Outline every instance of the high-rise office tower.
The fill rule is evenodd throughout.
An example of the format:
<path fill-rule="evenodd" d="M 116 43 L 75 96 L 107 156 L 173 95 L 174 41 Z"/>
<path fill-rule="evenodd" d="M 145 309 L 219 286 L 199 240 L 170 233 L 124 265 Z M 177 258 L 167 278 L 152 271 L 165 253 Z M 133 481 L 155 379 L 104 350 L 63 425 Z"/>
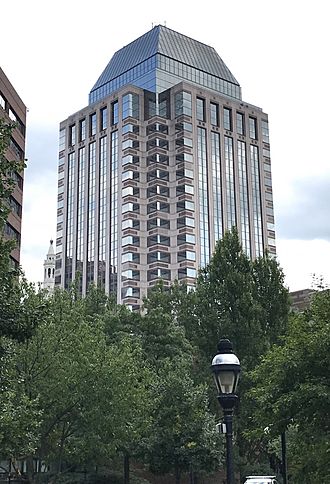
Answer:
<path fill-rule="evenodd" d="M 14 122 L 16 126 L 12 133 L 9 147 L 6 154 L 7 159 L 12 160 L 18 160 L 23 161 L 25 157 L 25 138 L 26 116 L 26 107 L 17 93 L 15 89 L 1 68 L 0 69 L 0 117 L 7 122 Z M 10 208 L 11 208 L 5 228 L 5 236 L 16 241 L 16 246 L 11 254 L 11 258 L 14 265 L 18 265 L 20 261 L 21 226 L 22 214 L 23 188 L 23 172 L 12 174 L 16 181 L 16 186 L 10 198 Z"/>
<path fill-rule="evenodd" d="M 266 249 L 275 254 L 275 242 L 268 127 L 268 116 L 259 108 L 242 101 L 239 83 L 213 48 L 160 25 L 116 52 L 90 92 L 88 106 L 71 116 L 60 124 L 57 239 L 56 244 L 56 284 L 66 287 L 74 280 L 78 271 L 83 294 L 90 283 L 102 284 L 108 292 L 116 292 L 118 301 L 136 309 L 147 289 L 161 279 L 167 284 L 177 279 L 193 287 L 198 268 L 208 263 L 217 242 L 228 228 L 237 226 L 244 250 L 251 257 L 260 256 Z"/>

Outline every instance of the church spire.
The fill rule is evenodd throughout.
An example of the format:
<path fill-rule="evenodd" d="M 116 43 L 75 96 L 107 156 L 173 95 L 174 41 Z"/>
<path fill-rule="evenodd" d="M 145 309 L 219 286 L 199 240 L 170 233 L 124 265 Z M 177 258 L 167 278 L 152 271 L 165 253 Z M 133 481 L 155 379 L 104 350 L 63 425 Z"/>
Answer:
<path fill-rule="evenodd" d="M 49 290 L 51 293 L 54 289 L 55 283 L 55 254 L 53 245 L 53 241 L 51 238 L 50 243 L 50 244 L 46 258 L 44 262 L 44 277 L 43 288 Z"/>

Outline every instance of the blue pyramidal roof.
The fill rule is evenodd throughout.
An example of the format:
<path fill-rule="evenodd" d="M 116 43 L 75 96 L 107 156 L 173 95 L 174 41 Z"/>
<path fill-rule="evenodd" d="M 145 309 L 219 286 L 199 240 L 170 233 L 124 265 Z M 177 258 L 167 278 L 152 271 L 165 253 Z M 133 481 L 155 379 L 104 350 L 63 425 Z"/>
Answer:
<path fill-rule="evenodd" d="M 113 56 L 108 64 L 91 90 L 91 94 L 106 84 L 110 82 L 156 55 L 159 54 L 182 64 L 211 75 L 235 85 L 239 86 L 238 82 L 213 47 L 211 47 L 161 25 L 158 25 L 151 30 L 118 51 Z"/>

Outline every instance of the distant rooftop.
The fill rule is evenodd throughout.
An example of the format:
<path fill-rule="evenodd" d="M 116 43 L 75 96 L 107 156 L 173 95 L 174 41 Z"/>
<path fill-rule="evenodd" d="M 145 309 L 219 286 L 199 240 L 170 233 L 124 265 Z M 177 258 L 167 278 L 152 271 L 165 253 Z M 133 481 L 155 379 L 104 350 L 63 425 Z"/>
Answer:
<path fill-rule="evenodd" d="M 120 87 L 129 83 L 158 92 L 174 85 L 182 80 L 186 80 L 240 99 L 240 88 L 238 82 L 213 47 L 209 46 L 159 24 L 151 30 L 118 51 L 113 56 L 92 89 L 90 95 L 90 102 L 94 102 L 109 94 Z M 149 75 L 153 72 L 157 78 L 156 70 L 159 75 L 161 70 L 161 80 L 153 78 Z"/>

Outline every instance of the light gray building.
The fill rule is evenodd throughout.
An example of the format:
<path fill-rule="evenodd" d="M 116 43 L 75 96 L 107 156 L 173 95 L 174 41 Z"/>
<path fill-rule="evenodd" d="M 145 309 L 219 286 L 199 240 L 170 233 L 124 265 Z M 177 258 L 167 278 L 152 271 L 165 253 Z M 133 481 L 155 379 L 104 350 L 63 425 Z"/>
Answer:
<path fill-rule="evenodd" d="M 275 241 L 268 122 L 268 116 L 261 109 L 242 100 L 240 85 L 214 49 L 163 26 L 159 25 L 115 53 L 90 92 L 88 106 L 71 116 L 60 124 L 59 168 L 55 283 L 66 288 L 78 276 L 83 295 L 90 283 L 102 284 L 108 292 L 117 293 L 117 301 L 137 310 L 148 288 L 162 278 L 166 285 L 177 279 L 193 287 L 198 268 L 208 263 L 217 242 L 228 228 L 237 226 L 244 250 L 252 258 L 263 254 L 266 248 L 275 255 Z"/>

